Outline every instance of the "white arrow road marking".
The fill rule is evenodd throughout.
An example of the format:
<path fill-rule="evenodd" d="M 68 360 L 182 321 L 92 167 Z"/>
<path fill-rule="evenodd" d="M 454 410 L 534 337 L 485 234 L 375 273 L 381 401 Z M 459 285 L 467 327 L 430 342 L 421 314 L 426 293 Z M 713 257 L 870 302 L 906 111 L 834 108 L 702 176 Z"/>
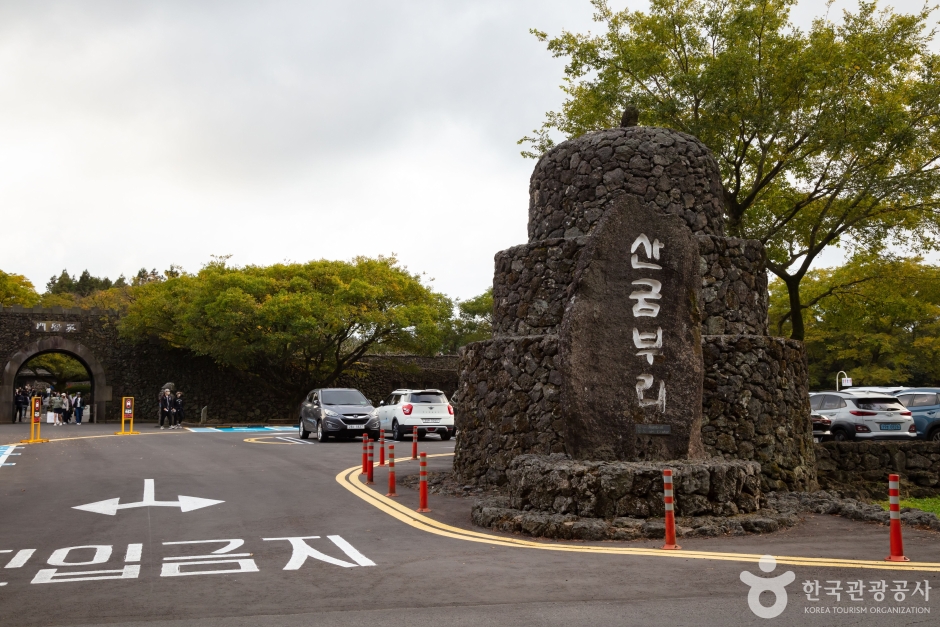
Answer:
<path fill-rule="evenodd" d="M 107 515 L 116 515 L 118 510 L 152 506 L 163 507 L 179 507 L 182 512 L 188 512 L 222 503 L 225 501 L 179 495 L 177 501 L 155 501 L 155 485 L 153 479 L 145 479 L 143 500 L 139 502 L 120 504 L 120 498 L 114 498 L 88 504 L 72 507 L 74 509 Z"/>

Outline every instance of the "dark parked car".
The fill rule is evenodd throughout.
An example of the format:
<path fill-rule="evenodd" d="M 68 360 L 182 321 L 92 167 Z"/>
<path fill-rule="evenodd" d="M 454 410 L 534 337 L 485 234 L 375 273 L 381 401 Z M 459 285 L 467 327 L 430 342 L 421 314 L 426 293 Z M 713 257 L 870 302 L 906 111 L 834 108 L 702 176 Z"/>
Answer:
<path fill-rule="evenodd" d="M 330 388 L 328 389 L 315 389 L 309 393 L 301 407 L 298 433 L 300 438 L 307 439 L 311 433 L 316 433 L 318 442 L 327 442 L 330 438 L 343 439 L 353 439 L 367 433 L 371 439 L 379 439 L 379 424 L 377 412 L 368 399 L 358 390 L 346 388 Z"/>

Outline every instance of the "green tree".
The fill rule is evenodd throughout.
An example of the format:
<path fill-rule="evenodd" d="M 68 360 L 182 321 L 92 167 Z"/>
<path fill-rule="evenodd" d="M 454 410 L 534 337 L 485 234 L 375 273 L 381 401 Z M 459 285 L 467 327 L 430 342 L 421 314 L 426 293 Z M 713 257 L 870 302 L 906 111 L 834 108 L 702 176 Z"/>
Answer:
<path fill-rule="evenodd" d="M 67 384 L 72 382 L 87 381 L 91 378 L 84 365 L 75 358 L 63 353 L 46 353 L 33 358 L 26 362 L 23 367 L 32 370 L 41 378 L 50 379 L 57 392 L 65 391 Z M 39 375 L 38 370 L 46 370 L 50 376 L 46 377 Z"/>
<path fill-rule="evenodd" d="M 457 302 L 458 315 L 450 320 L 442 351 L 453 355 L 461 347 L 469 343 L 492 338 L 493 291 L 489 288 L 486 292 L 468 300 Z"/>
<path fill-rule="evenodd" d="M 821 251 L 841 240 L 861 248 L 880 249 L 893 240 L 920 251 L 932 247 L 938 231 L 940 132 L 940 61 L 928 48 L 935 34 L 925 29 L 931 8 L 909 15 L 877 10 L 875 2 L 860 2 L 857 12 L 844 12 L 841 24 L 819 17 L 805 33 L 791 24 L 788 13 L 796 0 L 652 0 L 649 12 L 611 10 L 606 0 L 592 0 L 596 19 L 606 30 L 598 35 L 564 32 L 555 38 L 534 30 L 554 56 L 568 58 L 563 89 L 568 96 L 560 112 L 549 112 L 542 127 L 520 141 L 532 145 L 523 155 L 535 157 L 554 145 L 550 134 L 559 131 L 568 137 L 616 125 L 625 102 L 639 107 L 642 123 L 673 128 L 699 137 L 715 154 L 722 173 L 727 226 L 731 235 L 761 240 L 768 251 L 768 268 L 786 285 L 794 339 L 805 338 L 800 286 Z"/>
<path fill-rule="evenodd" d="M 18 305 L 26 307 L 30 307 L 34 306 L 40 302 L 40 297 L 33 285 L 27 278 L 21 275 L 6 273 L 0 269 L 0 305 L 5 306 L 9 306 Z"/>
<path fill-rule="evenodd" d="M 925 264 L 919 259 L 893 259 L 870 255 L 859 255 L 840 268 L 811 270 L 805 277 L 803 287 L 806 328 L 805 344 L 809 363 L 810 384 L 816 388 L 833 388 L 838 371 L 846 371 L 857 385 L 935 385 L 940 383 L 940 267 Z M 786 287 L 779 279 L 771 283 L 770 321 L 781 330 L 786 330 L 790 320 L 789 298 Z"/>
<path fill-rule="evenodd" d="M 236 268 L 227 266 L 224 258 L 209 263 L 198 273 L 144 282 L 137 287 L 121 328 L 124 336 L 141 341 L 155 336 L 170 345 L 211 357 L 216 363 L 243 371 L 277 390 L 286 390 L 298 401 L 313 387 L 329 385 L 351 368 L 370 350 L 414 346 L 419 328 L 433 326 L 450 315 L 449 302 L 422 284 L 419 277 L 400 267 L 394 258 L 357 258 L 351 262 L 329 261 Z"/>

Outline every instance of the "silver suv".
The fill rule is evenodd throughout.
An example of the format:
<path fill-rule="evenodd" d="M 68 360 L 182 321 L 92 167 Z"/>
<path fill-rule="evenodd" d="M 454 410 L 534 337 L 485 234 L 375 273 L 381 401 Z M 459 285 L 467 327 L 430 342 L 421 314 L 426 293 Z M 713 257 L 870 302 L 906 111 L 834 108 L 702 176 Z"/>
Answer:
<path fill-rule="evenodd" d="M 917 434 L 911 412 L 901 404 L 897 398 L 888 395 L 860 392 L 822 392 L 811 394 L 811 408 L 817 413 L 831 420 L 832 439 L 838 441 L 858 439 L 873 440 L 905 440 L 916 439 Z"/>

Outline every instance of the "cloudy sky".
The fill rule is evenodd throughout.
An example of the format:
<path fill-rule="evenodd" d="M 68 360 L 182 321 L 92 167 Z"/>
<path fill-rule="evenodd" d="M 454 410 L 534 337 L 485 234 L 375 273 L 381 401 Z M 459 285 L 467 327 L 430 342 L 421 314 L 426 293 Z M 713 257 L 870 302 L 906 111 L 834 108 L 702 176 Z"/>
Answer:
<path fill-rule="evenodd" d="M 111 276 L 176 264 L 195 272 L 213 255 L 230 255 L 237 265 L 395 254 L 413 271 L 424 272 L 438 290 L 462 299 L 481 293 L 491 282 L 493 253 L 526 240 L 528 178 L 534 162 L 521 158 L 516 140 L 540 124 L 545 112 L 560 107 L 563 62 L 552 58 L 527 29 L 584 31 L 593 28 L 588 0 L 363 1 L 357 2 L 202 1 L 18 2 L 0 1 L 0 215 L 4 237 L 0 249 L 0 269 L 26 275 L 41 290 L 50 276 L 63 270 Z M 795 15 L 803 23 L 821 5 L 803 0 Z M 921 6 L 919 1 L 897 0 L 896 9 L 913 11 Z"/>

